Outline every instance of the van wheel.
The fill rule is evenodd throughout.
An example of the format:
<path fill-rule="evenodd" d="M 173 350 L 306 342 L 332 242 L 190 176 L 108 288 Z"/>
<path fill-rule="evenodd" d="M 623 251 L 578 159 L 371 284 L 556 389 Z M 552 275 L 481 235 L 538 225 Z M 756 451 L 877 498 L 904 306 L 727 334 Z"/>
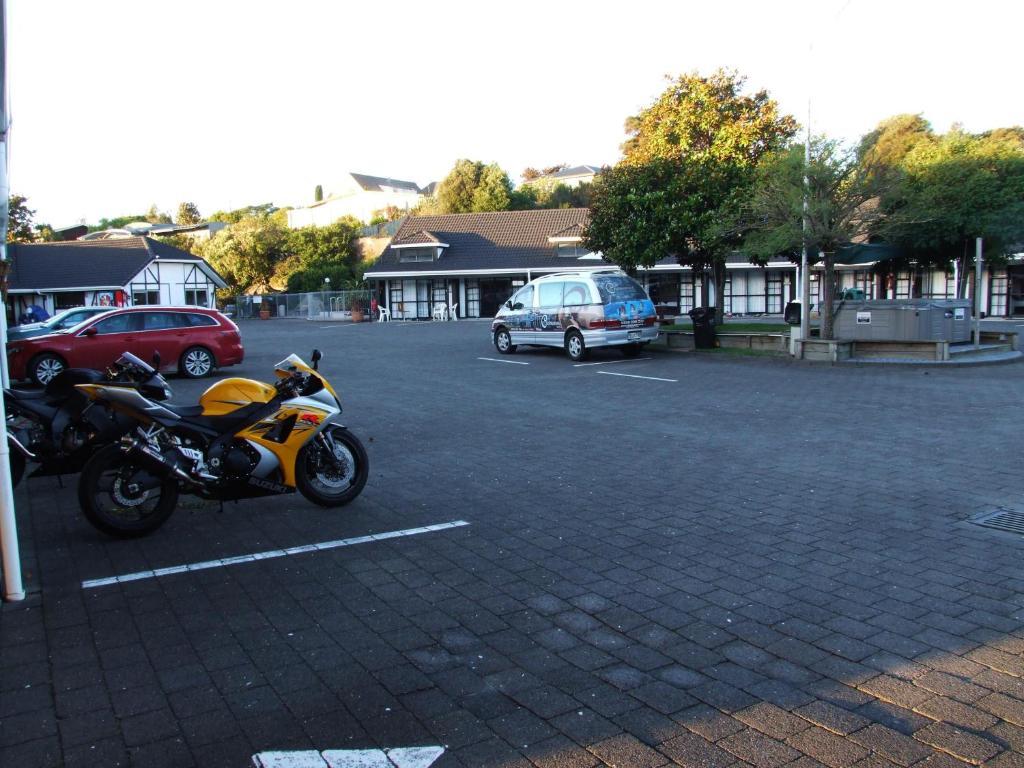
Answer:
<path fill-rule="evenodd" d="M 642 350 L 643 344 L 639 343 L 632 343 L 625 345 L 621 348 L 624 356 L 630 358 L 638 356 Z"/>
<path fill-rule="evenodd" d="M 499 353 L 504 354 L 510 354 L 516 352 L 517 346 L 512 344 L 510 333 L 507 328 L 501 327 L 494 332 L 494 344 Z"/>
<path fill-rule="evenodd" d="M 588 353 L 583 336 L 577 329 L 572 329 L 566 334 L 565 341 L 565 350 L 568 356 L 572 361 L 577 362 L 586 359 Z"/>

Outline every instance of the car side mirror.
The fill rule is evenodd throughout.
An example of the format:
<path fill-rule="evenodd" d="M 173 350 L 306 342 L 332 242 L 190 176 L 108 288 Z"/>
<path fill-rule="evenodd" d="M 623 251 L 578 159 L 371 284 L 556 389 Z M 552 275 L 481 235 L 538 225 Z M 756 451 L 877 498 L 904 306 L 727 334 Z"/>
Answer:
<path fill-rule="evenodd" d="M 159 371 L 161 363 L 161 356 L 158 350 L 154 350 L 152 357 L 152 364 L 153 368 Z"/>
<path fill-rule="evenodd" d="M 517 302 L 510 308 L 514 311 L 522 310 L 524 306 L 521 302 Z"/>
<path fill-rule="evenodd" d="M 318 370 L 318 365 L 319 361 L 323 358 L 323 355 L 319 349 L 314 349 L 311 356 L 312 366 L 314 371 Z"/>
<path fill-rule="evenodd" d="M 85 330 L 83 335 L 91 337 L 97 335 L 98 332 L 95 326 L 91 326 Z"/>
<path fill-rule="evenodd" d="M 506 301 L 504 306 L 508 309 L 511 310 L 513 309 L 513 304 L 512 306 L 511 300 L 507 301 Z"/>

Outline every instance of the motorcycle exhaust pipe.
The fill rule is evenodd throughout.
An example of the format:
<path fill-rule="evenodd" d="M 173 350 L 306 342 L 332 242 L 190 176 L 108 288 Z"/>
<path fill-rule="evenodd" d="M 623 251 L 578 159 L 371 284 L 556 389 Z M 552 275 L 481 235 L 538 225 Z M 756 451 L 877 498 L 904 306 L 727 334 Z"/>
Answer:
<path fill-rule="evenodd" d="M 202 485 L 198 481 L 183 470 L 175 463 L 169 460 L 161 453 L 153 449 L 147 444 L 135 438 L 126 444 L 126 452 L 135 455 L 146 468 L 161 476 L 174 478 L 193 485 Z"/>
<path fill-rule="evenodd" d="M 32 460 L 36 460 L 37 456 L 30 451 L 15 437 L 12 434 L 8 433 L 8 440 L 10 445 L 16 449 L 27 458 Z"/>

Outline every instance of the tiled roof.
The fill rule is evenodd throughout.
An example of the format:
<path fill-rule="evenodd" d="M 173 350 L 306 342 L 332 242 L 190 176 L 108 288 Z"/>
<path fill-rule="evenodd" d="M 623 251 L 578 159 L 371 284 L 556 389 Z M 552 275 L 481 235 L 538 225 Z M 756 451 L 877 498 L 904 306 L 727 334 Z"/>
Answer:
<path fill-rule="evenodd" d="M 552 178 L 563 178 L 584 175 L 596 174 L 600 173 L 600 166 L 581 165 L 563 169 L 551 175 Z"/>
<path fill-rule="evenodd" d="M 65 288 L 106 288 L 125 285 L 148 264 L 155 259 L 199 262 L 207 273 L 213 276 L 217 273 L 199 257 L 165 243 L 146 237 L 26 244 L 10 244 L 9 251 L 12 264 L 8 277 L 10 290 L 51 290 Z M 216 279 L 223 283 L 218 274 Z"/>
<path fill-rule="evenodd" d="M 426 231 L 450 246 L 436 262 L 399 262 L 400 250 L 388 248 L 366 273 L 371 276 L 376 272 L 397 272 L 464 271 L 486 269 L 511 269 L 520 270 L 554 268 L 573 269 L 573 259 L 557 256 L 555 249 L 547 240 L 554 234 L 575 226 L 585 229 L 589 219 L 589 210 L 583 208 L 571 209 L 551 209 L 409 217 L 395 236 L 394 243 L 405 243 L 404 238 Z M 593 267 L 597 262 L 590 260 L 586 264 Z"/>
<path fill-rule="evenodd" d="M 360 186 L 365 191 L 382 191 L 381 187 L 388 187 L 414 193 L 421 193 L 418 185 L 413 182 L 409 181 L 378 177 L 355 173 L 350 173 L 350 175 Z"/>
<path fill-rule="evenodd" d="M 425 230 L 421 230 L 404 235 L 396 236 L 392 241 L 391 245 L 437 244 L 442 243 L 440 239 L 436 237 L 433 233 Z"/>

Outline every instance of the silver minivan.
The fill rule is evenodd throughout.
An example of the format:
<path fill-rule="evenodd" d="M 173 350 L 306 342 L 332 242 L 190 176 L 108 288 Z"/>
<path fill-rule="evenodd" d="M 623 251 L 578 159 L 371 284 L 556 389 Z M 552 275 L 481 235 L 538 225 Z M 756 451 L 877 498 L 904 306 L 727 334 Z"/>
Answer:
<path fill-rule="evenodd" d="M 511 354 L 519 345 L 560 346 L 574 362 L 584 359 L 592 347 L 619 346 L 627 356 L 637 354 L 643 346 L 657 338 L 659 329 L 657 315 L 652 302 L 642 286 L 619 269 L 597 271 L 557 273 L 537 278 L 520 288 L 500 309 L 492 322 L 491 331 L 493 343 L 501 354 Z"/>

